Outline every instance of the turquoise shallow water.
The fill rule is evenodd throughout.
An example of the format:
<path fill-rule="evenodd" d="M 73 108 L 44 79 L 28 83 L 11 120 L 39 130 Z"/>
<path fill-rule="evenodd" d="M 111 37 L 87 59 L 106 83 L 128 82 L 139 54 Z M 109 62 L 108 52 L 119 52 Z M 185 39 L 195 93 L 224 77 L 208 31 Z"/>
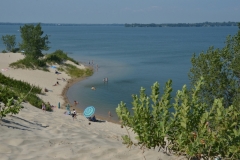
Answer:
<path fill-rule="evenodd" d="M 193 54 L 205 51 L 211 46 L 218 48 L 223 48 L 227 35 L 234 35 L 238 29 L 237 27 L 228 27 L 170 28 L 127 28 L 119 26 L 42 26 L 44 33 L 50 35 L 49 39 L 51 48 L 48 52 L 54 51 L 57 49 L 61 49 L 68 53 L 72 57 L 86 65 L 90 60 L 95 68 L 94 75 L 74 85 L 68 90 L 67 95 L 71 102 L 75 100 L 79 101 L 78 107 L 82 109 L 90 105 L 95 106 L 97 115 L 107 117 L 109 110 L 113 115 L 113 119 L 118 119 L 114 111 L 117 106 L 122 100 L 126 103 L 128 108 L 131 108 L 132 94 L 138 94 L 141 86 L 146 88 L 146 93 L 150 95 L 152 84 L 156 81 L 160 83 L 161 93 L 165 83 L 169 79 L 173 79 L 173 95 L 185 84 L 189 85 L 188 77 L 188 73 L 191 66 L 190 60 Z M 17 35 L 17 40 L 20 41 L 19 26 L 12 26 L 0 25 L 0 36 L 8 34 L 13 34 Z M 110 80 L 105 84 L 102 79 L 106 77 Z M 94 92 L 90 88 L 94 85 L 96 89 Z M 0 49 L 3 50 L 4 46 L 0 42 Z M 95 69 L 98 64 L 99 68 Z"/>

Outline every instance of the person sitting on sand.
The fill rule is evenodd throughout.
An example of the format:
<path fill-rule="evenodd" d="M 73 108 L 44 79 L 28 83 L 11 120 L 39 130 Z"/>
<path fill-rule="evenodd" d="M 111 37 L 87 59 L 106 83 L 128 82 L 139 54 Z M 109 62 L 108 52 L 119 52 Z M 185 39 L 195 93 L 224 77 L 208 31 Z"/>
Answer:
<path fill-rule="evenodd" d="M 96 116 L 95 118 L 95 114 L 92 118 L 92 121 L 95 122 L 97 121 Z"/>
<path fill-rule="evenodd" d="M 46 110 L 46 107 L 44 103 L 42 103 L 42 109 L 45 113 Z"/>
<path fill-rule="evenodd" d="M 45 88 L 44 91 L 47 92 L 48 92 L 48 89 Z"/>

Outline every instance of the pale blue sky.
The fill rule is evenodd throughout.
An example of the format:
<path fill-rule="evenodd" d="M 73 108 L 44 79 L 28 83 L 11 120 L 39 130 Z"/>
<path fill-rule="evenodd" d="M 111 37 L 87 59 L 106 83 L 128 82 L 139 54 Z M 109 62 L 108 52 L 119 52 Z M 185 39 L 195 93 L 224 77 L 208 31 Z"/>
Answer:
<path fill-rule="evenodd" d="M 210 22 L 225 22 L 229 21 L 240 22 L 240 0 L 0 0 L 0 22 L 16 22 L 29 23 L 33 22 L 50 23 L 66 23 L 89 24 L 108 24 L 117 23 L 121 24 L 128 23 L 192 23 L 209 21 Z"/>

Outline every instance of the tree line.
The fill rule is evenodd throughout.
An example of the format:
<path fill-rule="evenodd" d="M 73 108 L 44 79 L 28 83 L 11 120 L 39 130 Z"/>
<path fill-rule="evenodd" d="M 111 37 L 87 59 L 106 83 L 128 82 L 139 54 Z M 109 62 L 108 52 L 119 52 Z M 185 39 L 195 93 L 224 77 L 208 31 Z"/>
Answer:
<path fill-rule="evenodd" d="M 128 27 L 213 27 L 230 26 L 237 26 L 238 24 L 238 22 L 204 22 L 202 23 L 173 23 L 157 24 L 153 23 L 147 24 L 136 23 L 128 24 L 127 23 L 123 26 Z"/>

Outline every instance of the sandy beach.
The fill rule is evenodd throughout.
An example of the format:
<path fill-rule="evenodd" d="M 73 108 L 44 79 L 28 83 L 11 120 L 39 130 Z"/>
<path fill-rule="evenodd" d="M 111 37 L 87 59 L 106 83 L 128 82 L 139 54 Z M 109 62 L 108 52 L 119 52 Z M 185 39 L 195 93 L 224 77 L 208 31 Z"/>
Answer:
<path fill-rule="evenodd" d="M 177 157 L 172 155 L 168 155 L 158 151 L 158 149 L 147 150 L 143 153 L 139 146 L 133 146 L 127 149 L 126 145 L 122 144 L 122 135 L 127 135 L 127 131 L 118 124 L 113 123 L 103 120 L 99 122 L 91 122 L 90 126 L 88 121 L 78 110 L 77 119 L 73 120 L 71 116 L 64 114 L 65 110 L 64 106 L 66 99 L 62 94 L 67 85 L 69 87 L 70 76 L 65 73 L 55 74 L 55 68 L 49 68 L 50 72 L 46 72 L 39 70 L 17 69 L 10 68 L 9 64 L 25 57 L 19 53 L 0 53 L 0 70 L 4 75 L 33 84 L 42 88 L 42 89 L 46 88 L 51 91 L 46 93 L 46 95 L 39 95 L 44 101 L 57 106 L 58 103 L 62 104 L 61 110 L 56 107 L 52 112 L 43 112 L 42 110 L 30 105 L 29 103 L 23 103 L 24 108 L 20 112 L 19 114 L 12 116 L 6 116 L 0 124 L 0 159 L 3 160 L 93 160 L 118 160 L 122 159 L 127 160 L 177 160 L 184 159 L 184 157 Z M 131 132 L 130 134 L 132 139 L 136 136 Z M 60 85 L 56 86 L 52 86 L 58 81 Z M 63 78 L 69 81 L 57 80 Z M 78 67 L 84 68 L 83 64 Z"/>

